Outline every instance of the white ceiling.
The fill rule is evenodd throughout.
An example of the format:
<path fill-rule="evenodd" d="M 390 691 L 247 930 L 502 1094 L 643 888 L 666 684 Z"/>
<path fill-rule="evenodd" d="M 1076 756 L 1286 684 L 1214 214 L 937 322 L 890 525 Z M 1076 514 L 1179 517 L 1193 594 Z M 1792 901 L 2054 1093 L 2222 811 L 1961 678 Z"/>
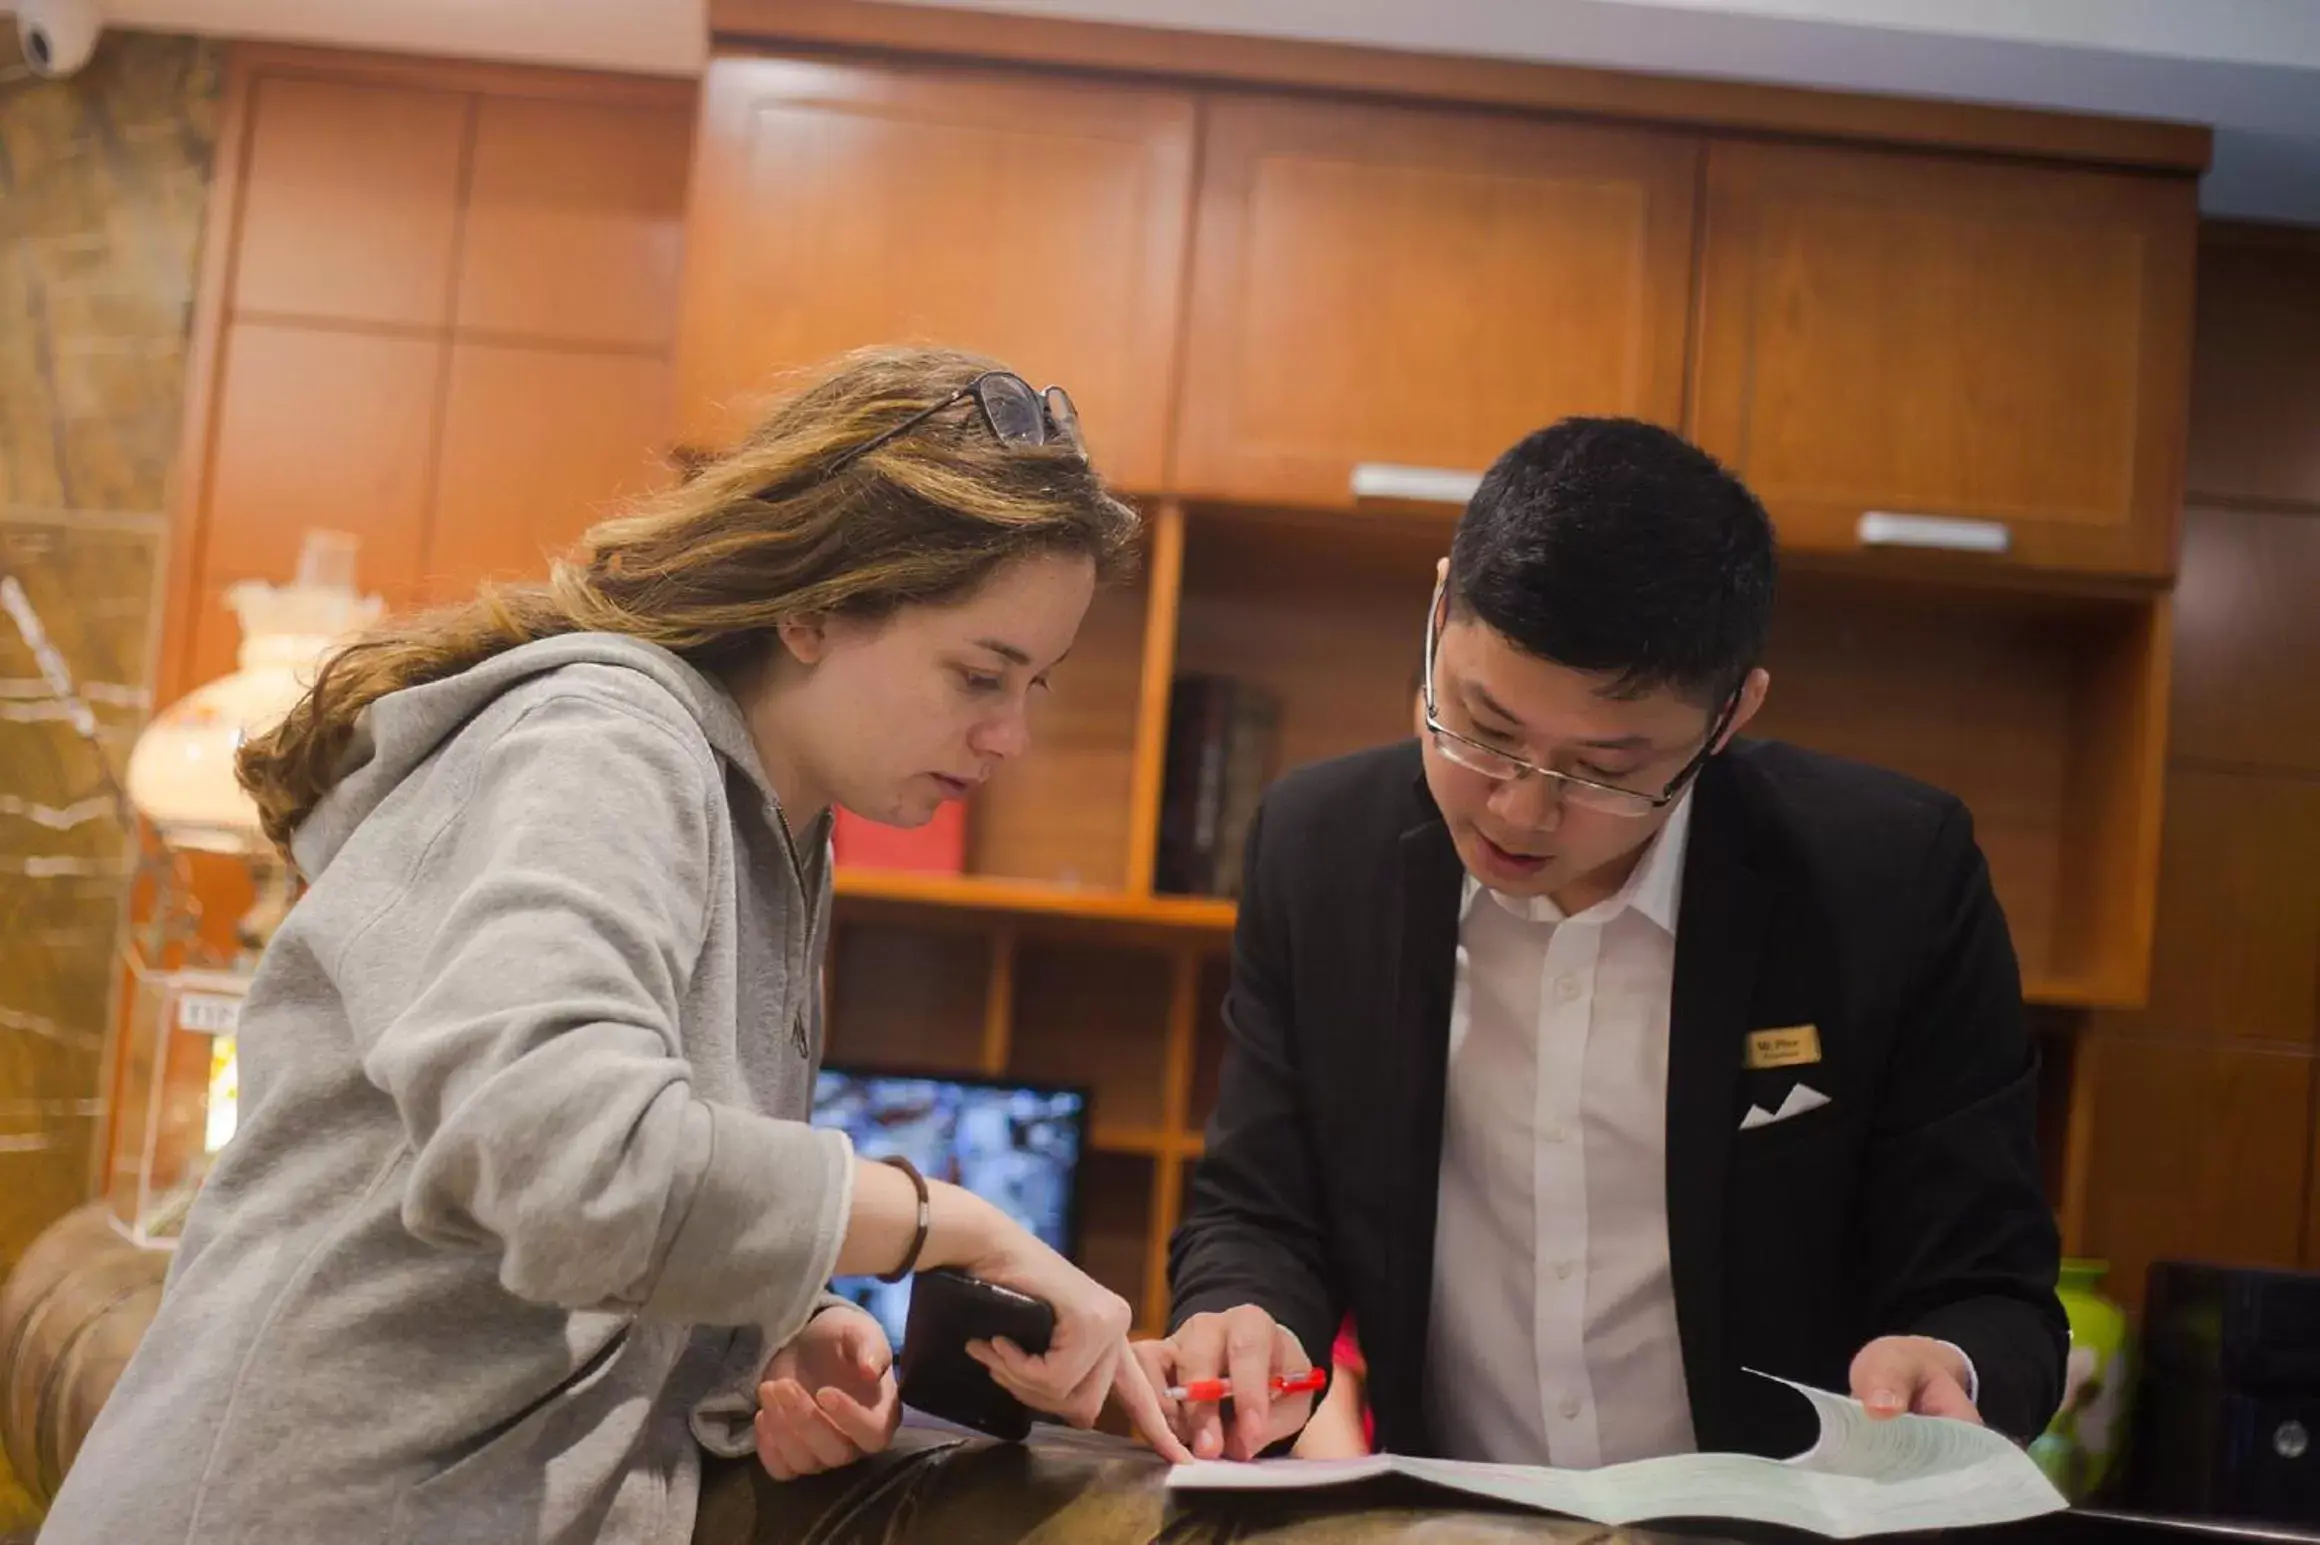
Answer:
<path fill-rule="evenodd" d="M 2203 186 L 2203 205 L 2213 214 L 2320 224 L 2320 0 L 910 0 L 919 3 L 1609 67 L 2182 120 L 2216 127 L 2215 164 Z M 676 74 L 697 72 L 705 56 L 705 0 L 98 0 L 117 25 Z"/>
<path fill-rule="evenodd" d="M 1404 50 L 1507 57 L 1687 76 L 1714 77 L 2200 122 L 2217 128 L 2214 165 L 2203 185 L 2203 205 L 2211 214 L 2320 224 L 2320 0 L 1262 0 L 940 0 L 943 5 L 1370 44 Z"/>
<path fill-rule="evenodd" d="M 93 0 L 110 24 L 132 29 L 183 32 L 387 51 L 416 52 L 656 74 L 697 75 L 707 59 L 706 0 Z"/>

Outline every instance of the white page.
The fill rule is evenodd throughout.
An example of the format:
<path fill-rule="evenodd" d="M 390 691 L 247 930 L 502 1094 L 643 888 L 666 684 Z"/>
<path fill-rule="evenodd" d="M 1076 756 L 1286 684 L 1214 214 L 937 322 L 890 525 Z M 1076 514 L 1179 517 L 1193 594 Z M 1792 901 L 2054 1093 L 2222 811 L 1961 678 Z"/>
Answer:
<path fill-rule="evenodd" d="M 1876 1422 L 1852 1399 L 1790 1384 L 1814 1404 L 1822 1432 L 1812 1450 L 1786 1462 L 1726 1453 L 1670 1456 L 1585 1471 L 1387 1456 L 1335 1461 L 1202 1462 L 1175 1468 L 1167 1481 L 1172 1490 L 1278 1490 L 1341 1485 L 1394 1473 L 1475 1495 L 1612 1525 L 1676 1518 L 1741 1518 L 1838 1537 L 2010 1522 L 2062 1509 L 2066 1503 L 2028 1457 L 2002 1436 L 1969 1424 L 1911 1416 Z"/>

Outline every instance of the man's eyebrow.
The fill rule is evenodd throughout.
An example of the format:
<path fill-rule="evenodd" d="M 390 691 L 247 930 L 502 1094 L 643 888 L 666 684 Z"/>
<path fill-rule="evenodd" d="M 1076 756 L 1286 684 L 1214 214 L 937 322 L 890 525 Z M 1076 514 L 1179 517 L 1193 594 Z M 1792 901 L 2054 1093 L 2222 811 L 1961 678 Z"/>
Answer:
<path fill-rule="evenodd" d="M 1523 727 L 1521 718 L 1500 704 L 1480 683 L 1464 682 L 1464 688 L 1469 697 L 1487 713 L 1519 729 Z"/>
<path fill-rule="evenodd" d="M 1648 749 L 1651 743 L 1647 736 L 1631 733 L 1621 736 L 1574 741 L 1568 744 L 1593 750 L 1618 752 Z M 1467 682 L 1464 688 L 1475 703 L 1491 715 L 1521 729 L 1524 722 L 1500 703 L 1479 683 Z"/>

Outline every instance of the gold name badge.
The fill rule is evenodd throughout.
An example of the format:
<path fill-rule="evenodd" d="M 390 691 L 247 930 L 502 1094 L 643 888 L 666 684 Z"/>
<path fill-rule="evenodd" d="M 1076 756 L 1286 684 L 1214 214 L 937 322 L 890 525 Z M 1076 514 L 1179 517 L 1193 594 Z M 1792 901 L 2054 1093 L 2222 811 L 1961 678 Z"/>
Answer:
<path fill-rule="evenodd" d="M 1805 1024 L 1753 1032 L 1749 1035 L 1745 1065 L 1750 1070 L 1767 1070 L 1818 1063 L 1822 1059 L 1817 1025 Z"/>

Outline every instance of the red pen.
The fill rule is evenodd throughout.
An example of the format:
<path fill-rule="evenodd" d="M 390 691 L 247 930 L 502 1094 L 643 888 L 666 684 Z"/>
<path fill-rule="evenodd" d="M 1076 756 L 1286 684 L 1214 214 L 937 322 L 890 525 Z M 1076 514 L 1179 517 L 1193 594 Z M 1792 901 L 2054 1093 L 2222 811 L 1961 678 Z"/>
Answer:
<path fill-rule="evenodd" d="M 1195 1402 L 1217 1402 L 1232 1397 L 1231 1380 L 1219 1378 L 1193 1381 L 1184 1385 L 1167 1387 L 1165 1394 L 1171 1400 Z M 1327 1380 L 1326 1371 L 1317 1367 L 1302 1374 L 1288 1377 L 1275 1376 L 1270 1381 L 1271 1394 L 1276 1397 L 1323 1390 Z"/>

